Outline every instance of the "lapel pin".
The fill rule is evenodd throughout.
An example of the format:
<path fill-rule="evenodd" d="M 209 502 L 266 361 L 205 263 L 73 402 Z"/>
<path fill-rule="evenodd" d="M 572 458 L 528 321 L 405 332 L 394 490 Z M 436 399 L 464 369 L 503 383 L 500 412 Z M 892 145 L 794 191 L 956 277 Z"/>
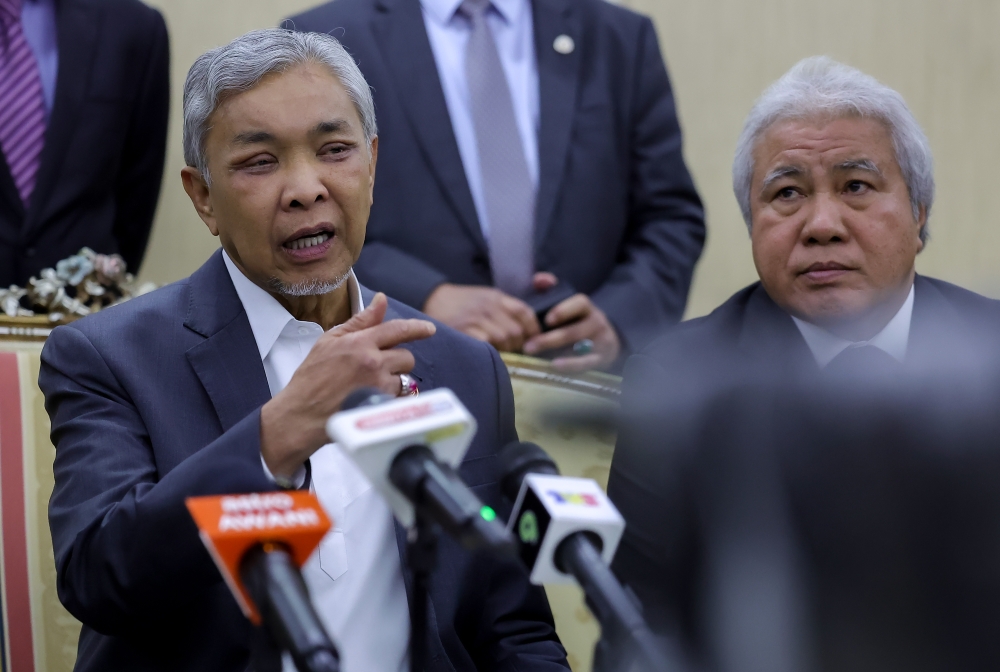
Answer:
<path fill-rule="evenodd" d="M 553 46 L 554 50 L 560 54 L 567 55 L 573 52 L 575 48 L 575 43 L 572 37 L 565 34 L 561 34 L 554 39 Z"/>

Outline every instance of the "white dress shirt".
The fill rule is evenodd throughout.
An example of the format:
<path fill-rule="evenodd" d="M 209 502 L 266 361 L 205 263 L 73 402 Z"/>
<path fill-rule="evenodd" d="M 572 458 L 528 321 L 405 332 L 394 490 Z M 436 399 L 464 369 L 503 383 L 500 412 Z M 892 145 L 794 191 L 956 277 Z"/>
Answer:
<path fill-rule="evenodd" d="M 407 672 L 410 628 L 408 606 L 391 510 L 363 475 L 335 444 L 326 444 L 311 457 L 312 488 L 335 525 L 303 568 L 303 575 L 320 616 L 339 651 L 344 672 Z M 274 297 L 248 279 L 223 251 L 225 264 L 250 322 L 272 396 L 282 391 L 324 331 L 317 323 L 297 321 Z M 353 315 L 364 309 L 359 285 L 352 270 L 347 281 Z M 290 658 L 286 656 L 282 672 L 296 672 Z"/>
<path fill-rule="evenodd" d="M 854 342 L 841 338 L 822 328 L 793 316 L 792 318 L 810 349 L 820 368 L 824 368 L 841 352 L 851 346 L 871 345 L 877 347 L 890 355 L 898 361 L 903 362 L 907 351 L 914 298 L 914 287 L 912 286 L 903 304 L 894 316 L 878 334 L 868 341 Z"/>
<path fill-rule="evenodd" d="M 424 23 L 436 64 L 451 122 L 483 235 L 489 242 L 489 225 L 465 68 L 466 47 L 472 26 L 465 16 L 456 12 L 463 0 L 420 0 Z M 538 147 L 539 109 L 539 80 L 534 45 L 533 21 L 530 0 L 492 0 L 492 8 L 486 13 L 486 21 L 493 35 L 502 67 L 510 90 L 515 117 L 530 177 L 537 190 L 539 171 Z"/>

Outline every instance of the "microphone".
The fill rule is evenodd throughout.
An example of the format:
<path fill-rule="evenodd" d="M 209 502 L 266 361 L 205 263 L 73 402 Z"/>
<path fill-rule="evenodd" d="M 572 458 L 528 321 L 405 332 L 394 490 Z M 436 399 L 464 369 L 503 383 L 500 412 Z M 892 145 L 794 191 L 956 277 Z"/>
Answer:
<path fill-rule="evenodd" d="M 608 567 L 624 531 L 625 521 L 595 480 L 560 476 L 557 465 L 544 450 L 534 443 L 511 442 L 500 453 L 503 477 L 501 483 L 505 496 L 516 503 L 507 527 L 516 533 L 521 542 L 521 558 L 530 571 L 530 581 L 536 584 L 577 582 L 584 591 L 588 605 L 601 625 L 603 637 L 614 651 L 605 658 L 618 670 L 639 670 L 657 672 L 673 669 L 642 616 L 633 596 L 627 592 Z"/>
<path fill-rule="evenodd" d="M 592 479 L 562 477 L 551 457 L 535 443 L 511 442 L 500 453 L 502 473 L 501 487 L 506 497 L 515 503 L 508 526 L 521 540 L 521 558 L 531 571 L 531 582 L 538 584 L 575 582 L 570 567 L 581 562 L 575 549 L 583 539 L 594 549 L 592 554 L 606 565 L 610 563 L 624 530 L 624 520 L 599 485 Z M 572 537 L 579 541 L 566 543 Z"/>
<path fill-rule="evenodd" d="M 437 389 L 411 397 L 395 398 L 371 388 L 363 388 L 350 393 L 342 405 L 342 410 L 331 417 L 327 424 L 327 434 L 362 471 L 389 504 L 400 523 L 409 528 L 415 524 L 417 514 L 437 524 L 469 550 L 484 548 L 513 554 L 517 545 L 491 507 L 484 504 L 462 481 L 455 470 L 464 456 L 476 430 L 476 420 L 449 389 Z"/>
<path fill-rule="evenodd" d="M 281 650 L 289 652 L 299 672 L 338 672 L 340 668 L 338 652 L 316 613 L 299 570 L 332 525 L 314 494 L 303 491 L 255 494 L 187 498 L 186 505 L 196 524 L 201 538 L 244 614 L 257 626 L 263 624 L 267 632 Z M 280 669 L 280 660 L 268 661 L 276 669 Z"/>

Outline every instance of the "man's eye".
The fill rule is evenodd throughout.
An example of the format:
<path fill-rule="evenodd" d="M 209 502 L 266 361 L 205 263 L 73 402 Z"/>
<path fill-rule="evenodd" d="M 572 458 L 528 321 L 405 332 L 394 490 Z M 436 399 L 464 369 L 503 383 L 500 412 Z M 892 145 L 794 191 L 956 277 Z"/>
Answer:
<path fill-rule="evenodd" d="M 795 197 L 796 193 L 795 189 L 791 187 L 787 187 L 780 189 L 776 194 L 777 199 L 789 199 Z"/>
<path fill-rule="evenodd" d="M 869 185 L 863 181 L 857 180 L 853 180 L 848 182 L 846 186 L 846 190 L 850 193 L 856 194 L 863 193 L 869 189 Z"/>
<path fill-rule="evenodd" d="M 275 158 L 265 155 L 254 157 L 244 162 L 240 166 L 240 168 L 247 169 L 258 169 L 270 166 L 276 163 Z"/>
<path fill-rule="evenodd" d="M 322 153 L 335 155 L 340 154 L 345 152 L 350 148 L 346 145 L 340 144 L 330 144 L 332 145 L 327 145 L 323 148 Z"/>

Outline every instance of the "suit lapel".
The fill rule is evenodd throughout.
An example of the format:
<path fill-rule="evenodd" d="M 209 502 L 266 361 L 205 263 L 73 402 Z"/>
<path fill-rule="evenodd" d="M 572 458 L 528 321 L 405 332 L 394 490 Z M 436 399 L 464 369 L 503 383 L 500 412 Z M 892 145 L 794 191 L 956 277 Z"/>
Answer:
<path fill-rule="evenodd" d="M 53 109 L 48 121 L 37 182 L 29 204 L 25 228 L 30 229 L 43 219 L 46 207 L 50 202 L 49 195 L 57 180 L 63 159 L 70 147 L 90 80 L 94 51 L 98 42 L 101 8 L 88 2 L 63 0 L 57 3 L 57 35 L 59 50 L 57 82 Z"/>
<path fill-rule="evenodd" d="M 540 127 L 538 137 L 539 165 L 539 188 L 536 202 L 535 233 L 536 249 L 540 246 L 550 226 L 566 166 L 567 153 L 571 138 L 582 59 L 581 53 L 585 46 L 582 27 L 578 14 L 569 0 L 536 0 L 532 3 L 535 40 L 535 48 L 539 79 Z M 553 47 L 556 37 L 567 34 L 573 40 L 575 47 L 570 54 L 559 53 Z"/>
<path fill-rule="evenodd" d="M 955 344 L 963 343 L 967 345 L 975 342 L 974 334 L 970 333 L 968 324 L 931 281 L 917 274 L 914 280 L 914 301 L 906 357 L 906 364 L 918 363 L 925 366 L 943 361 L 943 357 L 959 357 L 967 353 Z"/>
<path fill-rule="evenodd" d="M 743 323 L 738 343 L 738 348 L 753 360 L 763 362 L 775 371 L 817 371 L 818 367 L 810 349 L 790 316 L 773 301 L 759 283 L 747 301 Z"/>
<path fill-rule="evenodd" d="M 468 232 L 483 250 L 487 249 L 481 230 L 447 108 L 436 65 L 424 25 L 420 3 L 415 1 L 379 0 L 372 28 L 390 75 L 394 80 L 400 106 L 408 116 L 411 128 L 420 145 L 425 159 L 440 183 L 445 196 L 450 202 Z"/>
<path fill-rule="evenodd" d="M 220 252 L 216 252 L 189 280 L 190 301 L 185 326 L 206 339 L 189 349 L 186 354 L 189 362 L 211 400 L 224 431 L 230 428 L 269 400 L 271 395 L 255 339 L 245 312 L 226 269 Z"/>

